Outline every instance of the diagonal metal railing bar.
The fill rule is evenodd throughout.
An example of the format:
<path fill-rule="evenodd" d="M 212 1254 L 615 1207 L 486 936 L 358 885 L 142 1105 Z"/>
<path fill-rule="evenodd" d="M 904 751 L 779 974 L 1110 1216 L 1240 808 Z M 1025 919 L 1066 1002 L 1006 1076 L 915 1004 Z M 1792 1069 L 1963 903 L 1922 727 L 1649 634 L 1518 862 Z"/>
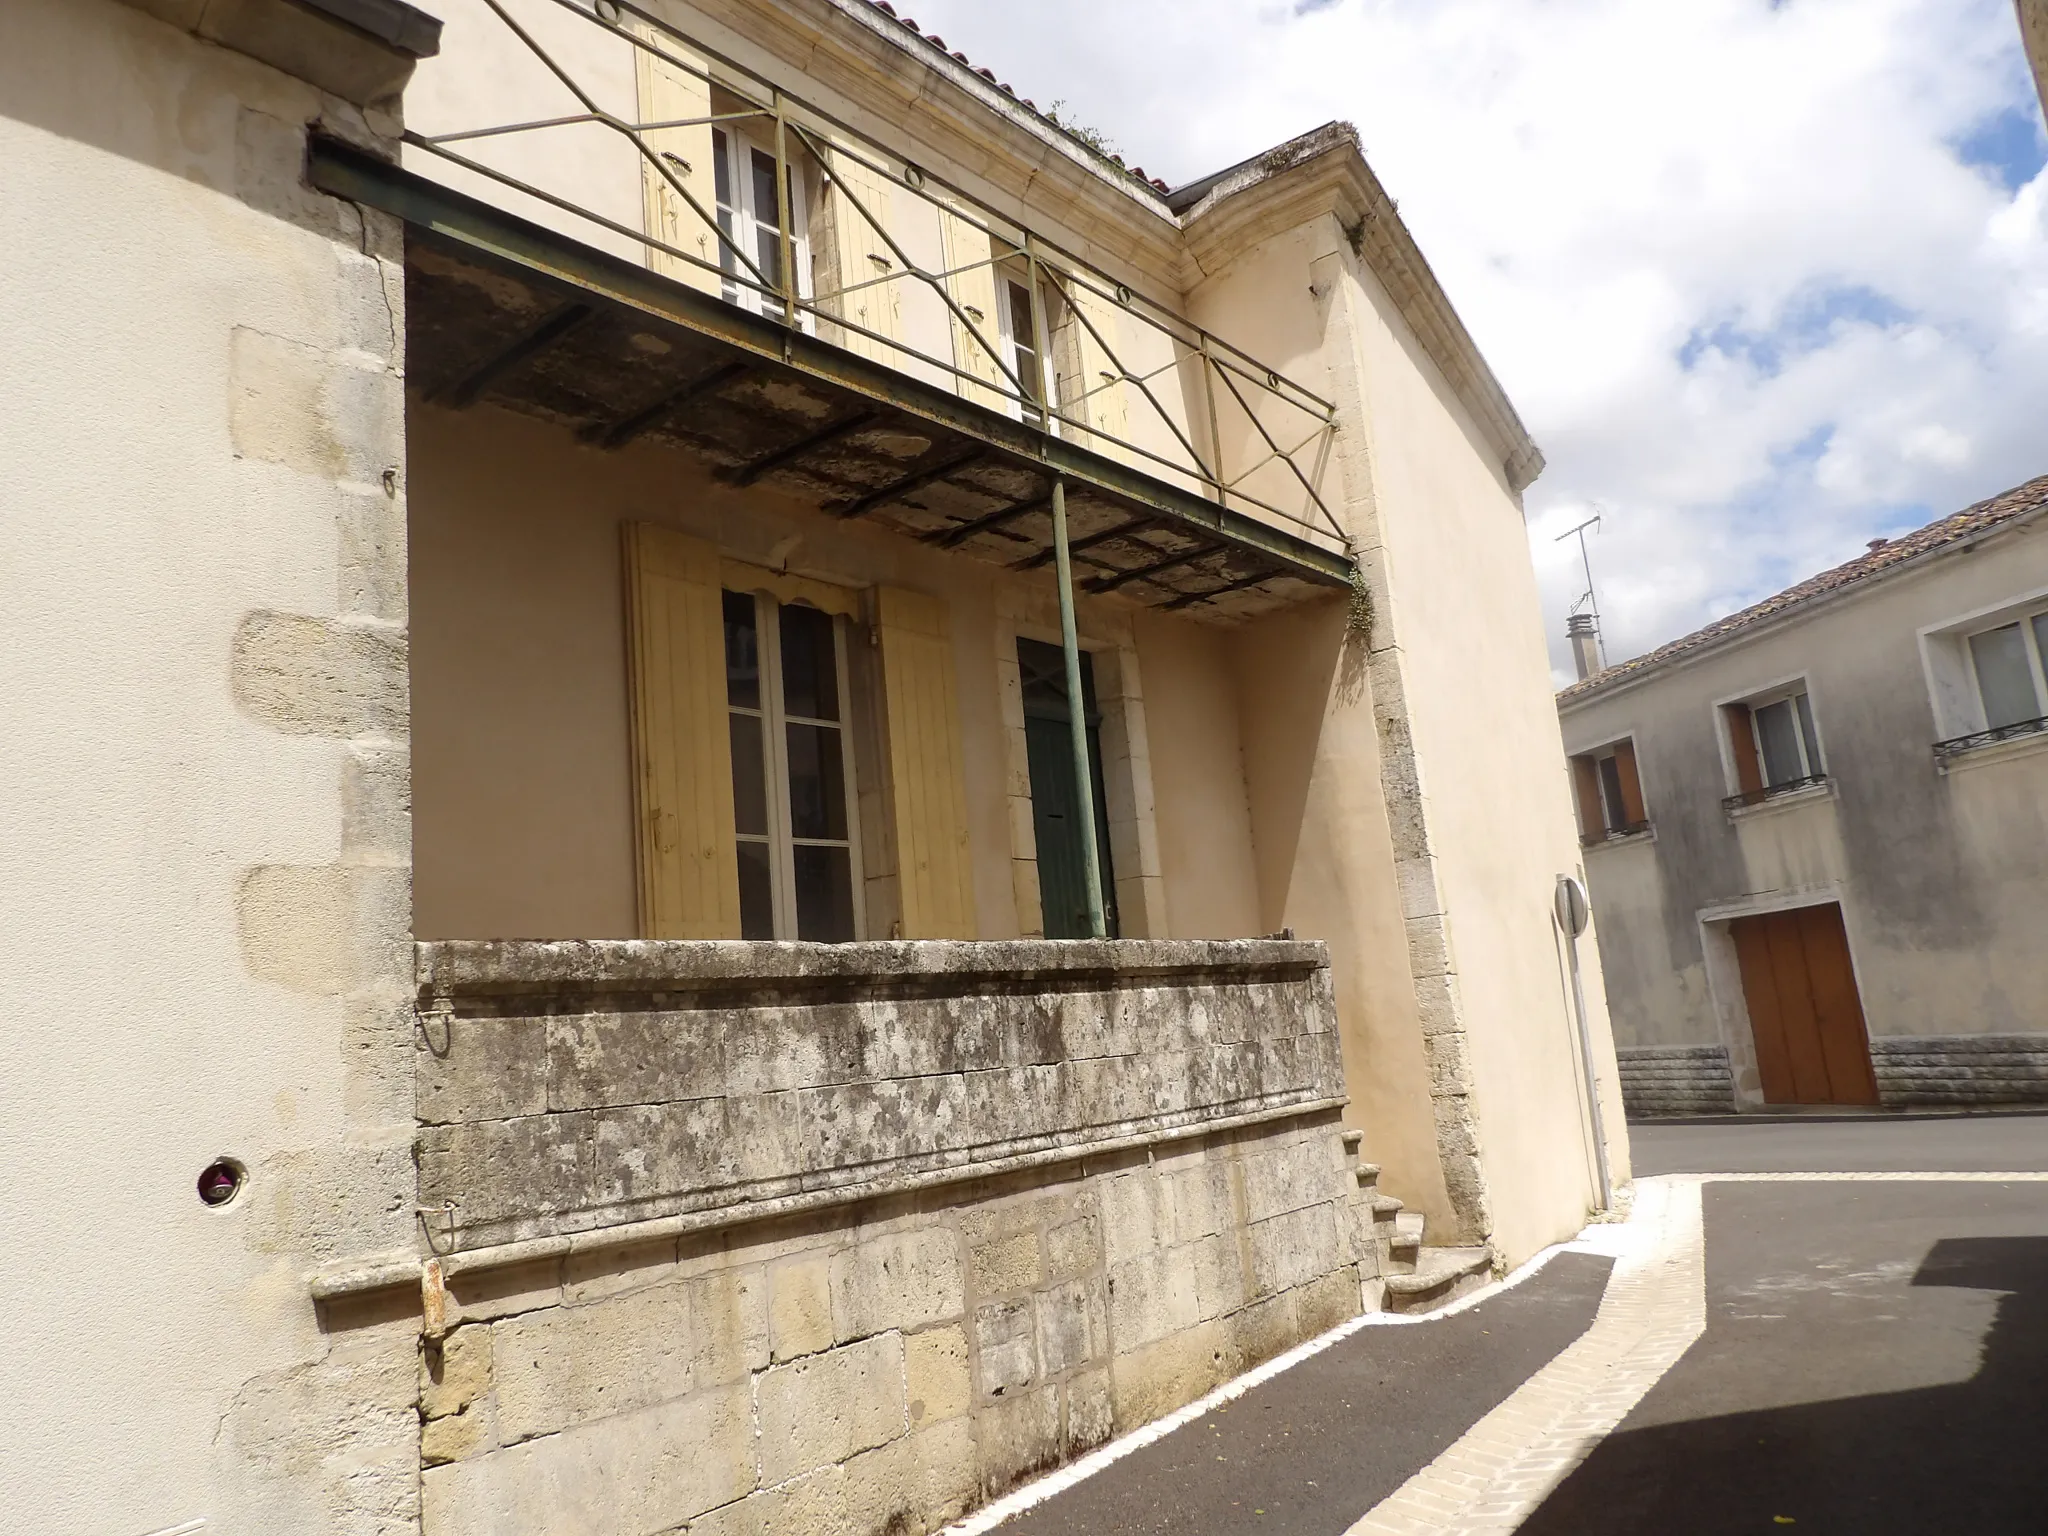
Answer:
<path fill-rule="evenodd" d="M 1252 425 L 1275 453 L 1280 453 L 1279 445 L 1239 390 L 1231 375 L 1234 370 L 1224 369 L 1219 371 L 1219 376 Z M 1312 484 L 1299 466 L 1289 457 L 1285 462 L 1329 522 L 1330 530 L 1348 543 L 1348 536 L 1330 513 Z"/>
<path fill-rule="evenodd" d="M 1105 274 L 1071 251 L 817 106 L 790 94 L 632 0 L 597 9 L 583 0 L 484 0 L 485 6 L 583 111 L 496 125 L 452 124 L 449 132 L 407 132 L 405 143 L 690 269 L 716 275 L 726 297 L 814 335 L 813 322 L 829 323 L 831 344 L 870 346 L 908 372 L 935 372 L 965 398 L 982 397 L 1049 434 L 1081 433 L 1081 440 L 1191 485 L 1216 504 L 1234 503 L 1348 548 L 1349 541 L 1320 491 L 1335 428 L 1335 405 L 1159 300 Z M 454 144 L 564 131 L 592 124 L 628 141 L 653 199 L 656 183 L 675 199 L 659 235 L 652 200 L 642 229 L 556 193 L 451 148 Z M 519 5 L 564 11 L 659 66 L 691 80 L 676 105 L 709 107 L 687 115 L 649 113 L 649 75 L 639 73 L 640 108 L 629 117 L 607 109 L 566 63 L 574 49 L 557 56 L 512 11 Z M 764 163 L 772 128 L 776 192 L 767 199 L 765 162 L 729 218 L 722 166 L 716 212 L 691 187 L 706 171 L 648 136 L 748 122 L 764 126 L 720 144 L 754 144 Z M 887 249 L 897 269 L 834 284 L 822 297 L 807 292 L 815 221 L 800 229 L 796 191 L 810 199 L 828 192 L 862 231 L 849 248 Z M 935 354 L 924 341 L 863 322 L 877 311 L 847 301 L 873 291 L 929 292 L 954 326 L 953 356 Z M 858 165 L 891 194 L 936 211 L 950 263 L 921 266 L 868 198 Z M 1062 349 L 1087 342 L 1104 360 L 1099 384 L 1069 360 L 1057 387 L 1044 313 L 1056 296 L 1066 304 Z M 1227 453 L 1218 415 L 1217 379 L 1268 451 L 1252 465 L 1238 463 L 1240 438 Z M 1305 502 L 1296 509 L 1245 487 L 1279 457 Z M 1261 414 L 1275 404 L 1309 419 L 1310 431 L 1290 450 Z M 1114 411 L 1114 431 L 1088 420 L 1094 399 L 1142 400 L 1143 412 Z M 1030 294 L 1031 323 L 1015 338 L 1008 280 Z M 716 262 L 681 246 L 691 219 L 716 242 Z M 987 314 L 979 276 L 963 295 L 959 282 L 974 273 L 993 277 L 998 313 Z M 1161 393 L 1170 375 L 1180 378 L 1171 403 Z M 893 299 L 880 312 L 892 326 L 899 312 Z M 1299 460 L 1313 451 L 1313 474 Z"/>
<path fill-rule="evenodd" d="M 443 144 L 490 137 L 497 137 L 588 123 L 607 123 L 615 121 L 609 113 L 581 113 L 567 116 L 443 134 L 423 136 L 428 143 Z M 626 124 L 621 120 L 616 120 L 631 132 L 654 132 L 700 126 L 712 126 L 723 122 L 755 120 L 768 115 L 756 110 L 682 119 Z"/>
<path fill-rule="evenodd" d="M 1278 450 L 1268 452 L 1266 456 L 1241 471 L 1239 475 L 1225 485 L 1233 490 L 1238 484 L 1269 464 L 1283 458 L 1289 459 L 1332 431 L 1332 427 L 1320 426 L 1294 448 L 1283 452 Z"/>
<path fill-rule="evenodd" d="M 1204 479 L 1214 485 L 1217 481 L 1217 474 L 1144 380 L 1131 374 L 1113 347 L 1089 318 L 1083 306 L 1070 303 L 1074 319 L 1084 327 L 1109 360 L 1123 381 L 1136 384 L 1147 400 L 1186 450 Z"/>
<path fill-rule="evenodd" d="M 701 203 L 680 181 L 656 151 L 652 150 L 641 136 L 613 114 L 607 113 L 597 103 L 529 32 L 510 16 L 501 0 L 483 0 L 507 27 L 590 113 L 599 116 L 606 125 L 625 135 L 635 146 L 644 162 L 655 170 L 663 179 L 719 237 L 723 246 L 731 251 L 764 284 L 768 282 L 766 275 L 746 252 L 722 230 L 716 218 L 705 211 Z"/>
<path fill-rule="evenodd" d="M 799 127 L 798 132 L 817 159 L 823 173 L 839 190 L 856 212 L 888 245 L 907 271 L 920 277 L 936 292 L 959 323 L 966 327 L 974 339 L 1022 396 L 1026 391 L 1022 381 L 947 289 L 944 282 L 923 272 L 904 250 L 896 238 L 883 227 L 861 201 L 846 186 L 844 180 L 833 173 L 818 145 Z M 973 270 L 985 263 L 974 263 L 957 270 Z"/>

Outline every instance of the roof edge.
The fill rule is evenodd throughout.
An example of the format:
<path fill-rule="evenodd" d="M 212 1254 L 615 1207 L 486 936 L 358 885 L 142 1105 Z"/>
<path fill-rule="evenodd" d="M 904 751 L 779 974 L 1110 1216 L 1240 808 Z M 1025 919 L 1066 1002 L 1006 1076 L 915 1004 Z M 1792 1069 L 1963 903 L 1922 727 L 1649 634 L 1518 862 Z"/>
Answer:
<path fill-rule="evenodd" d="M 1972 552 L 1986 542 L 2026 530 L 2048 513 L 2048 475 L 1926 525 L 1932 528 L 2034 486 L 2043 487 L 2037 503 L 1990 524 L 1965 529 L 1902 558 L 1834 586 L 1821 588 L 1718 634 L 1708 634 L 1711 625 L 1658 647 L 1640 658 L 1613 666 L 1558 691 L 1555 697 L 1560 716 L 1603 700 L 1776 631 L 1834 603 L 1863 596 L 1949 556 Z M 1868 559 L 1867 555 L 1808 577 L 1813 582 Z M 1762 607 L 1785 595 L 1781 592 L 1752 607 Z M 1741 618 L 1747 608 L 1716 623 Z M 1903 543 L 1911 534 L 1891 542 Z"/>
<path fill-rule="evenodd" d="M 1243 238 L 1248 228 L 1293 202 L 1325 203 L 1338 219 L 1355 254 L 1382 283 L 1408 327 L 1499 454 L 1510 487 L 1517 496 L 1542 473 L 1545 458 L 1367 160 L 1355 125 L 1336 120 L 1171 192 L 1166 200 L 1181 216 L 1191 258 L 1202 275 L 1214 275 L 1252 244 Z"/>

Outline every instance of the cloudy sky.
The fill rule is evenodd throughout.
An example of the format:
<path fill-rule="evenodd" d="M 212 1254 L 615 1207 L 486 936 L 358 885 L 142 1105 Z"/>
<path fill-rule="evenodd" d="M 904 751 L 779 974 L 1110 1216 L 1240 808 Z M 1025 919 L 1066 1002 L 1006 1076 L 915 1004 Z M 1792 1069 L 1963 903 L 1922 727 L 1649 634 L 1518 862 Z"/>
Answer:
<path fill-rule="evenodd" d="M 1043 105 L 1056 99 L 1150 173 L 1179 184 L 1335 117 L 1358 124 L 1370 159 L 1550 461 L 1526 502 L 1559 677 L 1564 677 L 1563 613 L 1583 588 L 1574 548 L 1554 536 L 1597 510 L 1605 519 L 1591 547 L 1611 660 L 1632 655 L 1933 518 L 2048 469 L 2048 148 L 2008 0 L 1034 0 L 897 0 L 898 8 Z"/>

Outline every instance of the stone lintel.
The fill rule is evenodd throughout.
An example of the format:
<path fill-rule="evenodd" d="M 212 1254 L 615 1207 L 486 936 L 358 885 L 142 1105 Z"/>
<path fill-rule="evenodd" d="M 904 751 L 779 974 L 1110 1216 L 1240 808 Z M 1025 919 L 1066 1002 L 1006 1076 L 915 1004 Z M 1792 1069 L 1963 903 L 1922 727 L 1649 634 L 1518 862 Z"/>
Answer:
<path fill-rule="evenodd" d="M 266 63 L 359 106 L 387 100 L 403 89 L 417 61 L 440 51 L 441 20 L 401 0 L 125 0 L 129 4 L 173 26 Z"/>

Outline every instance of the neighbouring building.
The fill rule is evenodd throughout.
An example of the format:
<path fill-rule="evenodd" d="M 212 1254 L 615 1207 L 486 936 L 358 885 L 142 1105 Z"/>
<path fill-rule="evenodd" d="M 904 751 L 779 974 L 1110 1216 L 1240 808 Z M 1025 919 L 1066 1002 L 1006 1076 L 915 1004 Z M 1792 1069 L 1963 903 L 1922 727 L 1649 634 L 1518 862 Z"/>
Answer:
<path fill-rule="evenodd" d="M 2044 108 L 2048 112 L 2048 0 L 2016 0 L 2023 42 Z"/>
<path fill-rule="evenodd" d="M 1791 1105 L 1963 1106 L 2048 1101 L 2048 950 L 2041 941 L 2048 863 L 2048 476 L 1935 522 L 1634 660 L 1598 671 L 1559 694 L 1625 1094 L 1632 1115 L 1667 1115 Z"/>
<path fill-rule="evenodd" d="M 0 913 L 8 937 L 4 1236 L 12 1347 L 0 1367 L 7 1522 L 38 1534 L 923 1532 L 1365 1308 L 1427 1306 L 1575 1231 L 1600 1201 L 1588 1080 L 1606 1097 L 1615 1177 L 1628 1171 L 1598 967 L 1585 955 L 1592 1061 L 1582 1060 L 1555 884 L 1580 865 L 1519 498 L 1542 461 L 1345 127 L 1332 125 L 1177 191 L 1096 153 L 989 74 L 868 0 L 449 0 L 432 15 L 396 0 L 12 0 L 0 10 L 0 284 L 9 362 Z"/>

